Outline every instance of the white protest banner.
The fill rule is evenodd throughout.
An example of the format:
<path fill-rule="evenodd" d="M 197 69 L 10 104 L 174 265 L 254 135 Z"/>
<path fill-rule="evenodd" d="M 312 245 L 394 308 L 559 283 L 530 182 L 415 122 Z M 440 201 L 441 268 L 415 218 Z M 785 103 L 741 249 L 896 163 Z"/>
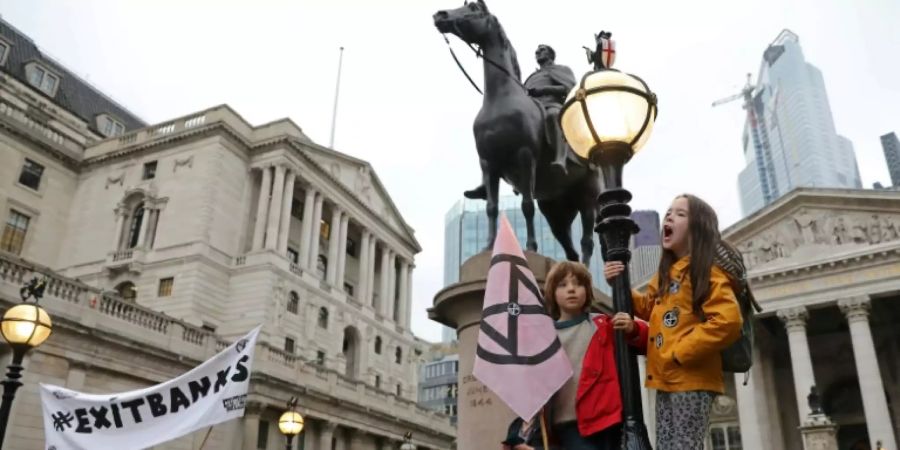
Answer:
<path fill-rule="evenodd" d="M 115 394 L 87 394 L 52 385 L 41 384 L 40 390 L 43 409 L 46 450 L 112 449 L 123 450 L 147 448 L 182 436 L 199 429 L 243 416 L 249 384 L 255 344 L 261 325 L 248 334 L 196 368 L 176 378 L 148 388 Z"/>

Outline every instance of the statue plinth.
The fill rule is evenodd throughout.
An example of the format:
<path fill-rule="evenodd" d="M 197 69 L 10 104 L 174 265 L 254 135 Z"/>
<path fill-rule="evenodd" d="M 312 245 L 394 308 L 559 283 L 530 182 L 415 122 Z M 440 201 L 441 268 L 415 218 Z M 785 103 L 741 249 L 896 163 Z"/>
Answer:
<path fill-rule="evenodd" d="M 838 425 L 832 421 L 824 414 L 811 414 L 800 428 L 803 442 L 804 450 L 838 450 L 838 444 L 837 437 Z"/>
<path fill-rule="evenodd" d="M 484 251 L 466 260 L 460 268 L 460 281 L 445 288 L 436 294 L 433 305 L 428 311 L 430 319 L 457 330 L 459 359 L 457 410 L 458 414 L 457 439 L 459 449 L 488 449 L 499 448 L 501 442 L 505 439 L 508 426 L 515 417 L 514 413 L 498 398 L 472 375 L 488 271 L 490 267 L 491 251 Z M 539 286 L 543 286 L 547 273 L 555 263 L 553 259 L 526 250 L 525 257 Z M 608 297 L 595 289 L 594 297 L 602 303 L 610 304 Z"/>

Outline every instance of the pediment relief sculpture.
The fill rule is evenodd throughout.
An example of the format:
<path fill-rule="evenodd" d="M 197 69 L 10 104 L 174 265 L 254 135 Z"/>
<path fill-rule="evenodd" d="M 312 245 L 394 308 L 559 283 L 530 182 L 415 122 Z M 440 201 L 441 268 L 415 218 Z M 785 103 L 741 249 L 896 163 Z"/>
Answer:
<path fill-rule="evenodd" d="M 762 266 L 779 259 L 802 258 L 811 258 L 818 255 L 841 252 L 837 248 L 844 247 L 873 245 L 900 240 L 900 214 L 869 212 L 841 212 L 821 210 L 800 209 L 798 212 L 778 222 L 774 225 L 738 243 L 738 247 L 744 255 L 745 263 L 750 269 Z"/>

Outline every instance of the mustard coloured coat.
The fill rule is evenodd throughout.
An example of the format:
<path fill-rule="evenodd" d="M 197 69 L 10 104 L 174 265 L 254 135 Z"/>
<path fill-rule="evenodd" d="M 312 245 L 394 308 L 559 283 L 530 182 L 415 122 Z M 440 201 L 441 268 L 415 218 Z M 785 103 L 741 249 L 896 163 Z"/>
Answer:
<path fill-rule="evenodd" d="M 670 285 L 663 296 L 658 290 L 658 274 L 651 280 L 645 293 L 633 291 L 634 315 L 649 322 L 649 340 L 647 348 L 647 387 L 669 392 L 677 392 L 702 390 L 723 394 L 725 389 L 720 352 L 726 348 L 740 337 L 742 321 L 738 304 L 730 283 L 724 271 L 714 265 L 710 278 L 709 296 L 702 306 L 703 315 L 692 312 L 692 290 L 689 271 L 690 257 L 684 257 L 672 265 L 670 272 Z"/>

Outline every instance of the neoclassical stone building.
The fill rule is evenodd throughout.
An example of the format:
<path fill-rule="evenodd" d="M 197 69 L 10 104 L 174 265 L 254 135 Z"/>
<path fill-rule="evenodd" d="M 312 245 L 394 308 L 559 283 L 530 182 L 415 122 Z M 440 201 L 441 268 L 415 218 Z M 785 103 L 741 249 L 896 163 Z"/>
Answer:
<path fill-rule="evenodd" d="M 26 386 L 18 393 L 5 449 L 42 449 L 43 434 L 36 382 L 48 382 L 90 392 L 113 392 L 145 386 L 176 376 L 202 361 L 257 324 L 264 323 L 256 356 L 247 412 L 243 420 L 215 427 L 205 448 L 254 450 L 284 448 L 276 420 L 290 396 L 296 396 L 308 423 L 299 449 L 394 449 L 408 430 L 419 448 L 448 449 L 455 434 L 448 417 L 416 406 L 417 368 L 423 345 L 413 337 L 409 325 L 414 256 L 422 248 L 369 164 L 312 142 L 295 123 L 285 119 L 253 127 L 225 104 L 158 124 L 148 125 L 42 53 L 31 40 L 0 19 L 0 216 L 3 226 L 0 248 L 0 300 L 3 310 L 18 299 L 18 286 L 35 274 L 51 279 L 44 305 L 54 320 L 54 335 L 26 360 Z M 157 448 L 197 449 L 206 432 L 200 432 Z"/>
<path fill-rule="evenodd" d="M 886 449 L 896 449 L 900 424 L 900 238 L 900 192 L 878 190 L 798 189 L 724 231 L 725 237 L 740 247 L 750 268 L 750 282 L 765 311 L 759 317 L 756 328 L 755 362 L 746 387 L 743 374 L 735 376 L 728 396 L 720 398 L 716 404 L 712 438 L 725 443 L 711 448 L 727 449 L 728 432 L 739 428 L 743 449 L 803 449 L 799 428 L 810 415 L 807 397 L 814 384 L 821 395 L 823 410 L 839 427 L 837 436 L 841 450 L 874 448 L 875 441 L 880 440 Z"/>

